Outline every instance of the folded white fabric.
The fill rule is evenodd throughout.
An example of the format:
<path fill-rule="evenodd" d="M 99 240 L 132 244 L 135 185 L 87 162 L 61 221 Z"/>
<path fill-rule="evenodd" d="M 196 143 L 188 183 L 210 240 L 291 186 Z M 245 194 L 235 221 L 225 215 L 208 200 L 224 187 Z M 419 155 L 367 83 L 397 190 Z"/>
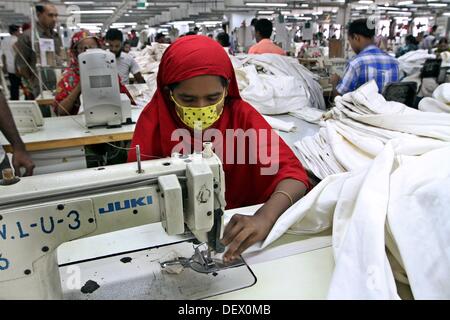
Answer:
<path fill-rule="evenodd" d="M 395 275 L 406 274 L 415 299 L 450 299 L 450 223 L 449 214 L 450 198 L 447 191 L 450 186 L 450 142 L 441 142 L 435 144 L 429 139 L 430 145 L 418 147 L 413 139 L 395 139 L 390 141 L 370 164 L 364 169 L 328 176 L 304 197 L 285 212 L 278 220 L 260 248 L 266 247 L 286 232 L 300 234 L 319 233 L 333 226 L 333 248 L 336 266 L 332 278 L 328 298 L 333 299 L 399 299 L 395 282 L 393 268 L 406 268 L 401 272 L 396 270 Z M 429 170 L 430 166 L 435 167 L 439 166 L 439 170 Z M 388 256 L 385 249 L 386 244 L 391 252 Z M 388 261 L 395 256 L 397 261 Z M 403 275 L 402 281 L 407 281 Z"/>
<path fill-rule="evenodd" d="M 288 122 L 283 120 L 268 116 L 263 116 L 265 119 L 274 129 L 283 131 L 288 132 L 295 131 L 296 128 L 294 122 Z"/>

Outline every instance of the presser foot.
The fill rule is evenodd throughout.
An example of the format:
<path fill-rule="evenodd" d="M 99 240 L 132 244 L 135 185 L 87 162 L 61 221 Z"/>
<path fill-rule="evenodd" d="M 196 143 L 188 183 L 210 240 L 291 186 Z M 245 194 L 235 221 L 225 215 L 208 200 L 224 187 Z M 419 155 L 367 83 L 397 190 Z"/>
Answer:
<path fill-rule="evenodd" d="M 190 268 L 195 271 L 201 273 L 216 273 L 222 270 L 243 265 L 244 264 L 243 260 L 239 258 L 229 263 L 224 263 L 221 259 L 213 258 L 211 255 L 211 251 L 205 243 L 204 243 L 194 247 L 194 255 L 190 258 L 180 257 L 176 259 L 163 262 L 160 263 L 162 269 L 172 266 L 179 265 L 183 266 L 185 268 Z"/>

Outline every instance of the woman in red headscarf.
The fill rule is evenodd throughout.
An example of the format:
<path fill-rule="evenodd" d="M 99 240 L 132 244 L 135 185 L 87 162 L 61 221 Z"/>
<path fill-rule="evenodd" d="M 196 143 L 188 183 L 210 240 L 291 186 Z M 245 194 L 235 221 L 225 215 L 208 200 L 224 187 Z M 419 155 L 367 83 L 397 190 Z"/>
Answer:
<path fill-rule="evenodd" d="M 179 140 L 171 138 L 174 132 L 193 132 L 193 129 L 201 129 L 200 137 L 191 137 L 189 145 L 197 144 L 196 139 L 213 142 L 214 149 L 222 161 L 225 175 L 227 209 L 235 208 L 262 203 L 265 204 L 252 216 L 234 215 L 226 227 L 222 244 L 229 246 L 223 260 L 232 260 L 253 244 L 265 238 L 280 215 L 305 194 L 309 185 L 307 176 L 301 164 L 292 151 L 255 109 L 241 99 L 233 67 L 227 54 L 217 42 L 205 36 L 187 36 L 177 39 L 165 52 L 160 63 L 157 79 L 157 90 L 151 101 L 144 109 L 137 123 L 132 142 L 132 148 L 139 144 L 143 160 L 155 157 L 169 157 L 180 144 Z M 230 137 L 230 130 L 236 133 L 240 131 L 248 133 L 247 142 L 244 149 L 237 141 L 239 134 Z M 136 153 L 133 148 L 128 155 L 128 161 L 136 161 Z M 262 155 L 269 155 L 270 161 L 263 159 Z M 216 139 L 210 139 L 212 130 Z M 217 138 L 217 133 L 221 134 L 223 139 Z M 269 167 L 276 170 L 263 171 Z M 238 159 L 247 159 L 244 164 Z M 193 151 L 186 148 L 183 153 Z M 249 161 L 253 156 L 257 161 Z"/>
<path fill-rule="evenodd" d="M 101 48 L 101 43 L 99 39 L 85 30 L 83 30 L 76 33 L 72 36 L 70 50 L 71 59 L 69 67 L 64 72 L 61 79 L 58 83 L 55 98 L 53 104 L 53 108 L 56 114 L 61 116 L 78 114 L 80 106 L 80 101 L 81 87 L 78 60 L 78 55 L 84 52 L 88 49 L 97 48 Z M 126 87 L 121 83 L 119 78 L 120 92 L 128 95 L 132 101 L 133 101 Z"/>

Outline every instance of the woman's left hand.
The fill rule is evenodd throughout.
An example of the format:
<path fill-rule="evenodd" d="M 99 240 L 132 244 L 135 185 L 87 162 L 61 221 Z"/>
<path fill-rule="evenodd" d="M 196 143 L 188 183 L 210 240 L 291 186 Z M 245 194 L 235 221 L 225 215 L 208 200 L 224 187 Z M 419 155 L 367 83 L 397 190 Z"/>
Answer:
<path fill-rule="evenodd" d="M 229 247 L 223 258 L 224 262 L 232 261 L 238 258 L 241 253 L 249 247 L 257 242 L 265 239 L 269 233 L 273 225 L 271 221 L 262 215 L 247 216 L 245 215 L 236 214 L 231 219 L 224 231 L 224 236 L 221 243 Z"/>

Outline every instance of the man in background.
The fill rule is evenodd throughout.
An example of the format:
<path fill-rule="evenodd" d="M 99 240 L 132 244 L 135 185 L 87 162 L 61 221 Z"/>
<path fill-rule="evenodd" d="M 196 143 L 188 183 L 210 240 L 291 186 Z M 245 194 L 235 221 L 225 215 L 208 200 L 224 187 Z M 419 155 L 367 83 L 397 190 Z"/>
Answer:
<path fill-rule="evenodd" d="M 122 51 L 123 41 L 123 35 L 121 31 L 117 29 L 109 29 L 106 34 L 105 39 L 107 44 L 110 51 L 115 54 L 118 72 L 123 84 L 130 84 L 129 77 L 130 73 L 133 74 L 136 83 L 146 83 L 140 71 L 140 67 L 131 55 Z"/>
<path fill-rule="evenodd" d="M 54 31 L 58 18 L 58 12 L 55 6 L 49 1 L 40 1 L 36 6 L 37 22 L 34 36 L 35 44 L 32 43 L 32 30 L 28 28 L 19 38 L 15 45 L 17 54 L 16 57 L 16 63 L 19 74 L 34 98 L 40 94 L 39 79 L 37 73 L 36 64 L 40 55 L 39 39 L 49 39 L 53 40 L 56 60 L 58 60 L 61 53 L 62 43 L 58 33 Z M 49 68 L 44 68 L 41 73 L 43 84 L 45 85 L 43 89 L 49 88 L 51 90 L 55 89 L 57 81 L 55 71 Z"/>
<path fill-rule="evenodd" d="M 282 55 L 286 55 L 286 52 L 278 46 L 273 43 L 270 39 L 273 30 L 273 26 L 271 21 L 267 19 L 258 19 L 255 24 L 255 35 L 257 43 L 250 48 L 248 54 L 260 54 L 269 53 Z"/>
<path fill-rule="evenodd" d="M 347 64 L 342 80 L 335 73 L 330 79 L 335 89 L 335 95 L 341 95 L 355 90 L 371 80 L 376 80 L 380 94 L 386 84 L 392 82 L 397 82 L 399 78 L 399 69 L 397 60 L 376 46 L 374 42 L 375 29 L 368 26 L 367 19 L 359 19 L 350 23 L 348 29 L 348 40 L 353 50 L 356 54 Z"/>
<path fill-rule="evenodd" d="M 18 36 L 20 36 L 20 27 L 16 25 L 10 25 L 9 28 L 10 37 L 5 39 L 2 43 L 2 60 L 4 68 L 4 72 L 8 74 L 8 76 L 10 83 L 10 100 L 19 100 L 19 96 L 21 81 L 20 77 L 16 75 L 15 60 L 16 54 L 14 46 L 18 39 Z"/>

